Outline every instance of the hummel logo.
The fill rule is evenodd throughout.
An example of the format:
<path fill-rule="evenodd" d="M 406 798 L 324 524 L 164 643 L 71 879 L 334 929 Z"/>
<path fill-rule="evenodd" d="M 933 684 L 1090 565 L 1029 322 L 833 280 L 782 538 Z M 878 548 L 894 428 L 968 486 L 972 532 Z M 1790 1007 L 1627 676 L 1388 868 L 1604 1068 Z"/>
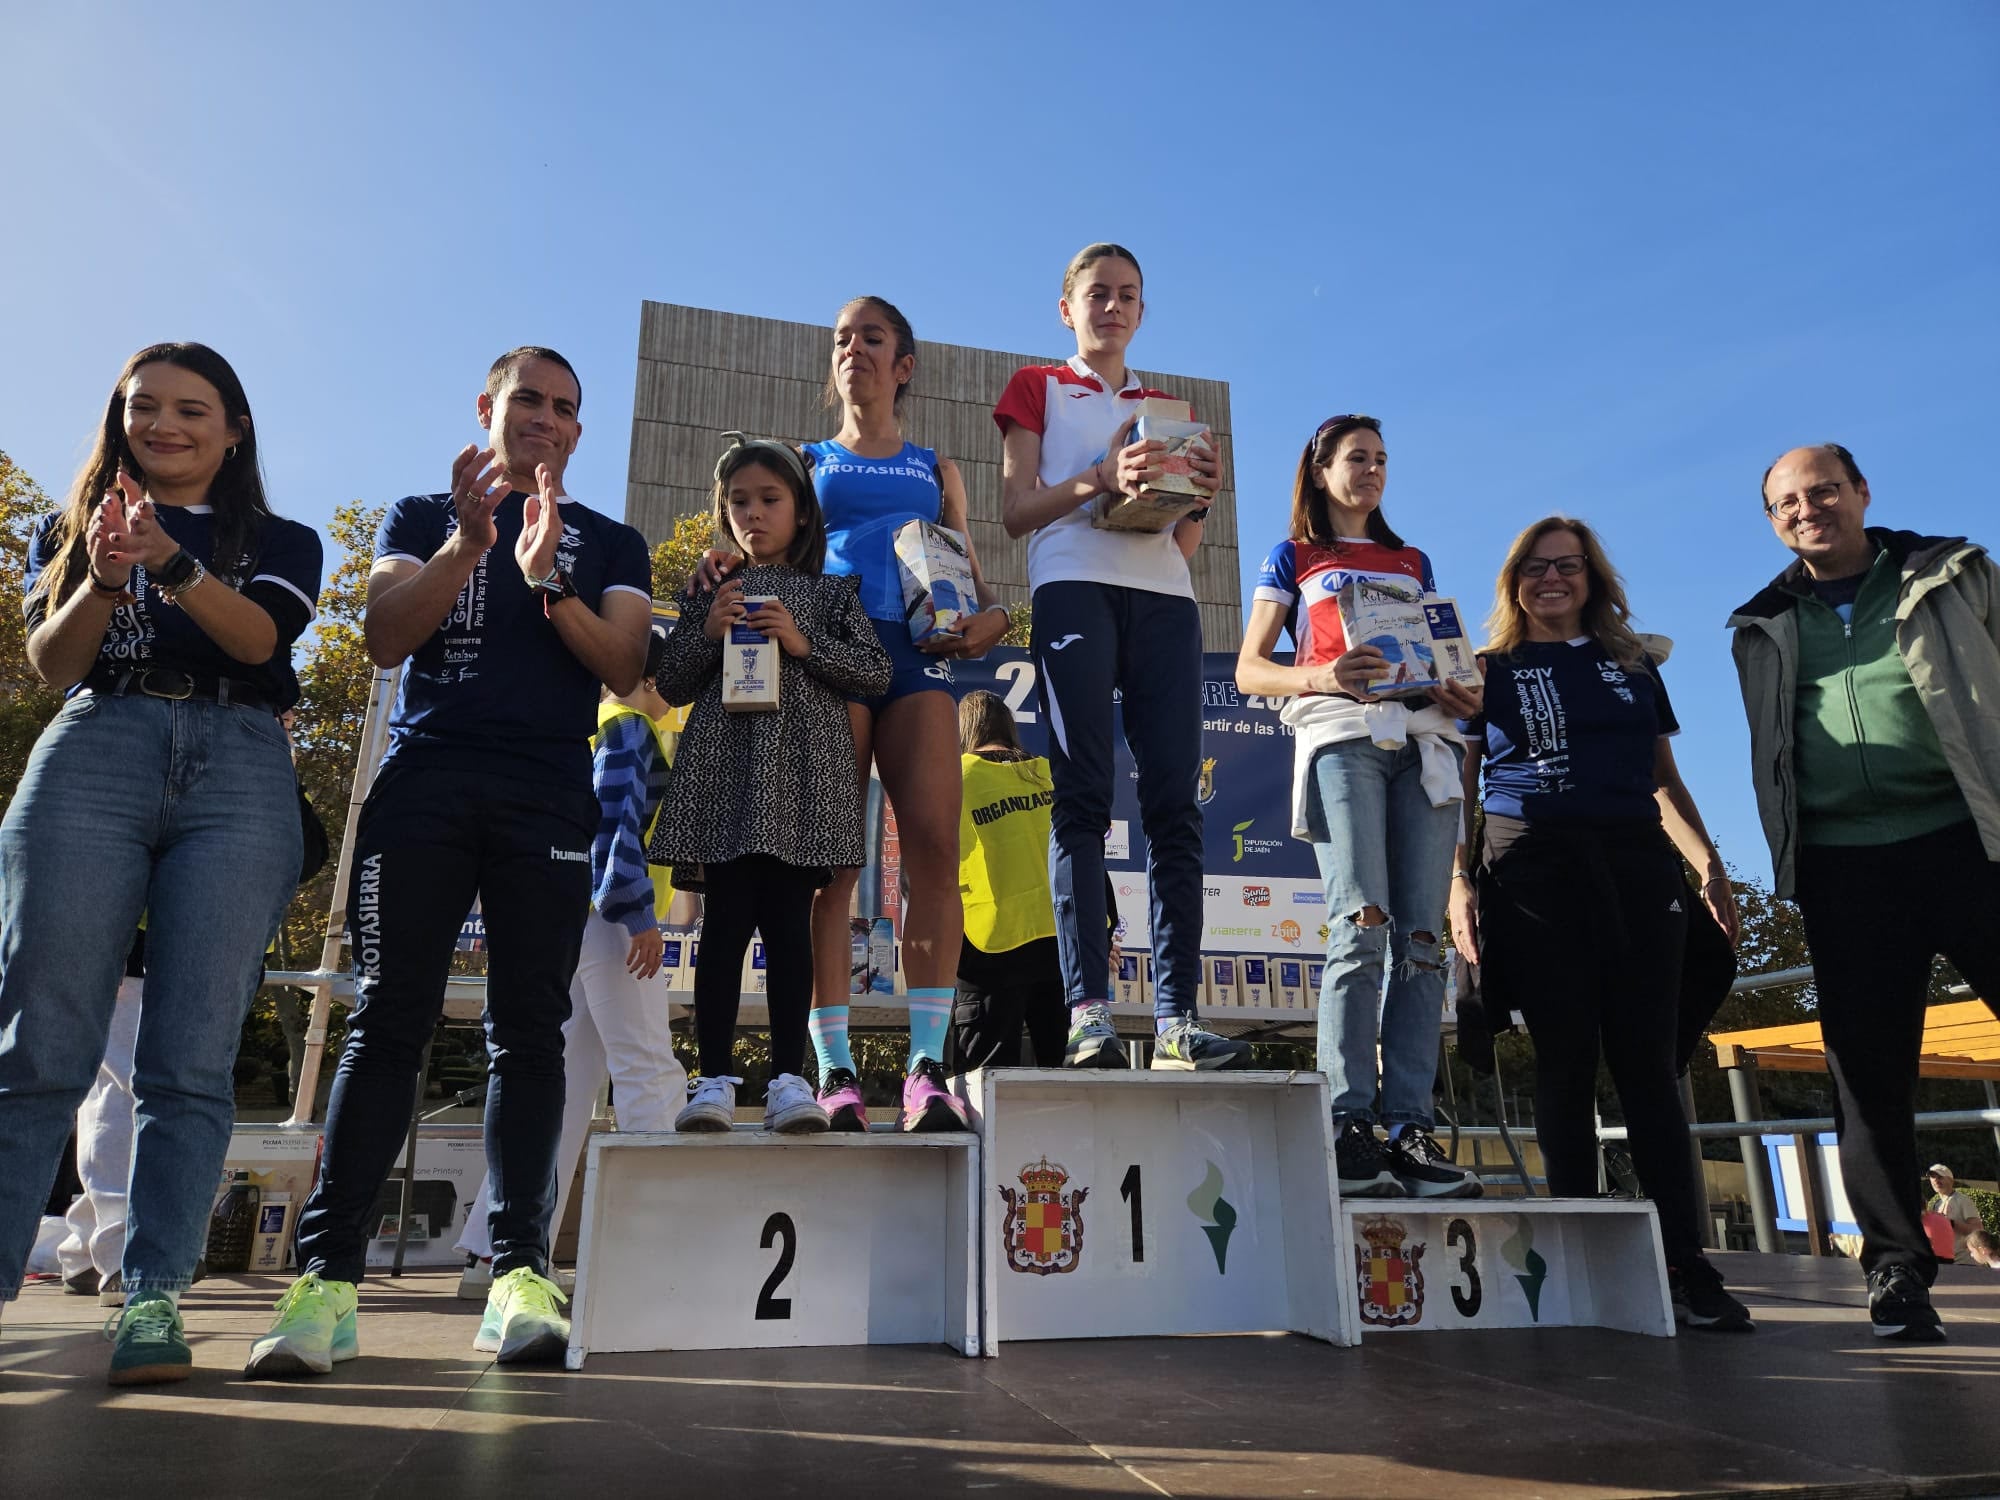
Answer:
<path fill-rule="evenodd" d="M 1048 649 L 1052 651 L 1061 651 L 1069 645 L 1084 638 L 1079 634 L 1071 633 L 1058 640 L 1051 642 Z"/>
<path fill-rule="evenodd" d="M 565 850 L 551 846 L 550 857 L 553 861 L 589 863 L 590 857 L 588 851 L 581 851 Z"/>
<path fill-rule="evenodd" d="M 1681 913 L 1683 909 L 1678 897 L 1670 900 L 1669 911 L 1677 913 Z"/>

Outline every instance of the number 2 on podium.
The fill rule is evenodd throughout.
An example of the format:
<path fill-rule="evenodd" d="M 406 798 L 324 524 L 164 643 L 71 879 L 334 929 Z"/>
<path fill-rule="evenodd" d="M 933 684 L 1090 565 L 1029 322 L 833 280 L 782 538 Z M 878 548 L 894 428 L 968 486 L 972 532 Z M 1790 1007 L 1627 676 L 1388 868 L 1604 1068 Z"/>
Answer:
<path fill-rule="evenodd" d="M 765 1221 L 759 1241 L 760 1248 L 770 1249 L 775 1239 L 781 1241 L 780 1255 L 776 1264 L 761 1288 L 755 1307 L 755 1320 L 788 1320 L 791 1315 L 792 1299 L 775 1297 L 773 1293 L 782 1285 L 793 1266 L 796 1246 L 796 1228 L 790 1215 L 776 1211 Z"/>

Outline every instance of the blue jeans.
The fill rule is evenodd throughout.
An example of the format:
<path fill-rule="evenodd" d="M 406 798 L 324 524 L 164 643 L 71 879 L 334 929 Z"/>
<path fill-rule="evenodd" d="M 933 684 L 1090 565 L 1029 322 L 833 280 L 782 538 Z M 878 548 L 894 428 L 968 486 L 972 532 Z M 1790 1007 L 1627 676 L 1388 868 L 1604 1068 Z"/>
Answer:
<path fill-rule="evenodd" d="M 1050 849 L 1051 886 L 1065 991 L 1071 1006 L 1108 999 L 1110 985 L 1104 840 L 1110 826 L 1114 786 L 1113 693 L 1121 692 L 1123 731 L 1135 765 L 1141 824 L 1147 843 L 1156 1017 L 1162 1020 L 1196 1013 L 1201 984 L 1200 946 L 1203 933 L 1203 817 L 1197 798 L 1201 753 L 1202 650 L 1199 608 L 1191 598 L 1093 582 L 1058 581 L 1034 590 L 1033 656 L 1050 734 L 1049 751 L 1054 792 Z"/>
<path fill-rule="evenodd" d="M 454 753 L 402 753 L 383 766 L 369 793 L 354 834 L 348 928 L 354 957 L 357 999 L 329 1098 L 319 1178 L 298 1219 L 298 1268 L 338 1281 L 361 1282 L 379 1192 L 408 1136 L 424 1050 L 434 1036 L 458 931 L 477 896 L 485 917 L 489 947 L 485 1022 L 489 1063 L 485 1134 L 495 1275 L 524 1266 L 546 1272 L 565 1091 L 563 1032 L 590 902 L 592 836 L 600 811 L 587 778 L 561 776 L 524 761 L 525 780 L 470 763 Z"/>
<path fill-rule="evenodd" d="M 1333 743 L 1316 752 L 1308 774 L 1306 820 L 1324 883 L 1328 939 L 1317 1026 L 1319 1064 L 1329 1078 L 1335 1124 L 1350 1118 L 1433 1127 L 1432 1095 L 1438 1064 L 1444 984 L 1439 943 L 1462 804 L 1455 801 L 1434 807 L 1422 784 L 1420 754 L 1414 742 L 1386 751 L 1364 738 Z M 1355 917 L 1371 904 L 1388 917 L 1387 923 L 1363 927 Z M 1381 1052 L 1378 1113 L 1377 1041 Z"/>
<path fill-rule="evenodd" d="M 295 778 L 281 726 L 270 713 L 204 701 L 84 694 L 72 698 L 39 737 L 0 830 L 0 1300 L 13 1299 L 77 1109 L 99 1069 L 132 935 L 146 915 L 148 974 L 134 1055 L 135 1133 L 122 1276 L 127 1292 L 184 1289 L 201 1253 L 234 1117 L 233 1067 L 243 1021 L 261 976 L 264 955 L 299 879 L 302 854 Z"/>

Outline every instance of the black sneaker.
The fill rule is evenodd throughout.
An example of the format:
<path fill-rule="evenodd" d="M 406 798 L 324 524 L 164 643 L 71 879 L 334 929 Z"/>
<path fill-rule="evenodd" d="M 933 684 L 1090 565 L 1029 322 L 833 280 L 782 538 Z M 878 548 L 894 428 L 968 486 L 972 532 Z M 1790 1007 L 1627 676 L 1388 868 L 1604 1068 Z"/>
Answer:
<path fill-rule="evenodd" d="M 1905 1265 L 1891 1265 L 1869 1276 L 1870 1293 L 1869 1308 L 1873 1331 L 1876 1337 L 1916 1343 L 1944 1342 L 1945 1334 L 1926 1287 L 1917 1272 Z"/>
<path fill-rule="evenodd" d="M 62 1279 L 65 1294 L 89 1297 L 98 1295 L 100 1291 L 100 1277 L 94 1267 L 87 1267 Z"/>
<path fill-rule="evenodd" d="M 1476 1176 L 1452 1162 L 1431 1134 L 1419 1126 L 1411 1125 L 1402 1128 L 1385 1149 L 1388 1163 L 1407 1194 L 1413 1197 L 1476 1197 L 1482 1194 L 1483 1186 Z"/>
<path fill-rule="evenodd" d="M 1682 1266 L 1668 1266 L 1668 1277 L 1674 1317 L 1677 1323 L 1692 1329 L 1725 1332 L 1754 1332 L 1755 1325 L 1746 1307 L 1726 1290 L 1720 1272 L 1703 1256 L 1697 1255 Z"/>
<path fill-rule="evenodd" d="M 1342 1197 L 1406 1197 L 1406 1189 L 1400 1180 L 1389 1155 L 1375 1135 L 1371 1124 L 1358 1117 L 1349 1117 L 1341 1127 L 1334 1149 L 1339 1192 Z"/>

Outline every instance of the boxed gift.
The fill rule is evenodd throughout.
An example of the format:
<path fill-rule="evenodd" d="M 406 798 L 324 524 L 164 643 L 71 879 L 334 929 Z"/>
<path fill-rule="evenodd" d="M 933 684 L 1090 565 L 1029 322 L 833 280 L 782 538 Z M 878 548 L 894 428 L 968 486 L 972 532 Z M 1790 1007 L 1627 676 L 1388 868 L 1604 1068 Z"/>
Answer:
<path fill-rule="evenodd" d="M 724 644 L 722 701 L 725 709 L 735 712 L 773 711 L 779 707 L 779 674 L 782 649 L 778 642 L 750 627 L 746 621 L 730 624 Z M 779 602 L 769 596 L 745 596 L 743 603 L 753 612 L 760 604 Z"/>
<path fill-rule="evenodd" d="M 1116 492 L 1100 495 L 1092 503 L 1092 524 L 1097 528 L 1157 533 L 1168 529 L 1188 513 L 1211 503 L 1215 492 L 1199 481 L 1191 459 L 1196 445 L 1213 448 L 1215 441 L 1206 424 L 1193 421 L 1188 403 L 1153 396 L 1137 402 L 1138 413 L 1127 442 L 1158 440 L 1167 446 L 1159 461 L 1164 472 L 1135 497 Z"/>
<path fill-rule="evenodd" d="M 929 521 L 911 520 L 898 529 L 893 540 L 906 616 L 912 642 L 919 644 L 941 633 L 960 631 L 978 607 L 967 542 L 963 534 Z"/>

